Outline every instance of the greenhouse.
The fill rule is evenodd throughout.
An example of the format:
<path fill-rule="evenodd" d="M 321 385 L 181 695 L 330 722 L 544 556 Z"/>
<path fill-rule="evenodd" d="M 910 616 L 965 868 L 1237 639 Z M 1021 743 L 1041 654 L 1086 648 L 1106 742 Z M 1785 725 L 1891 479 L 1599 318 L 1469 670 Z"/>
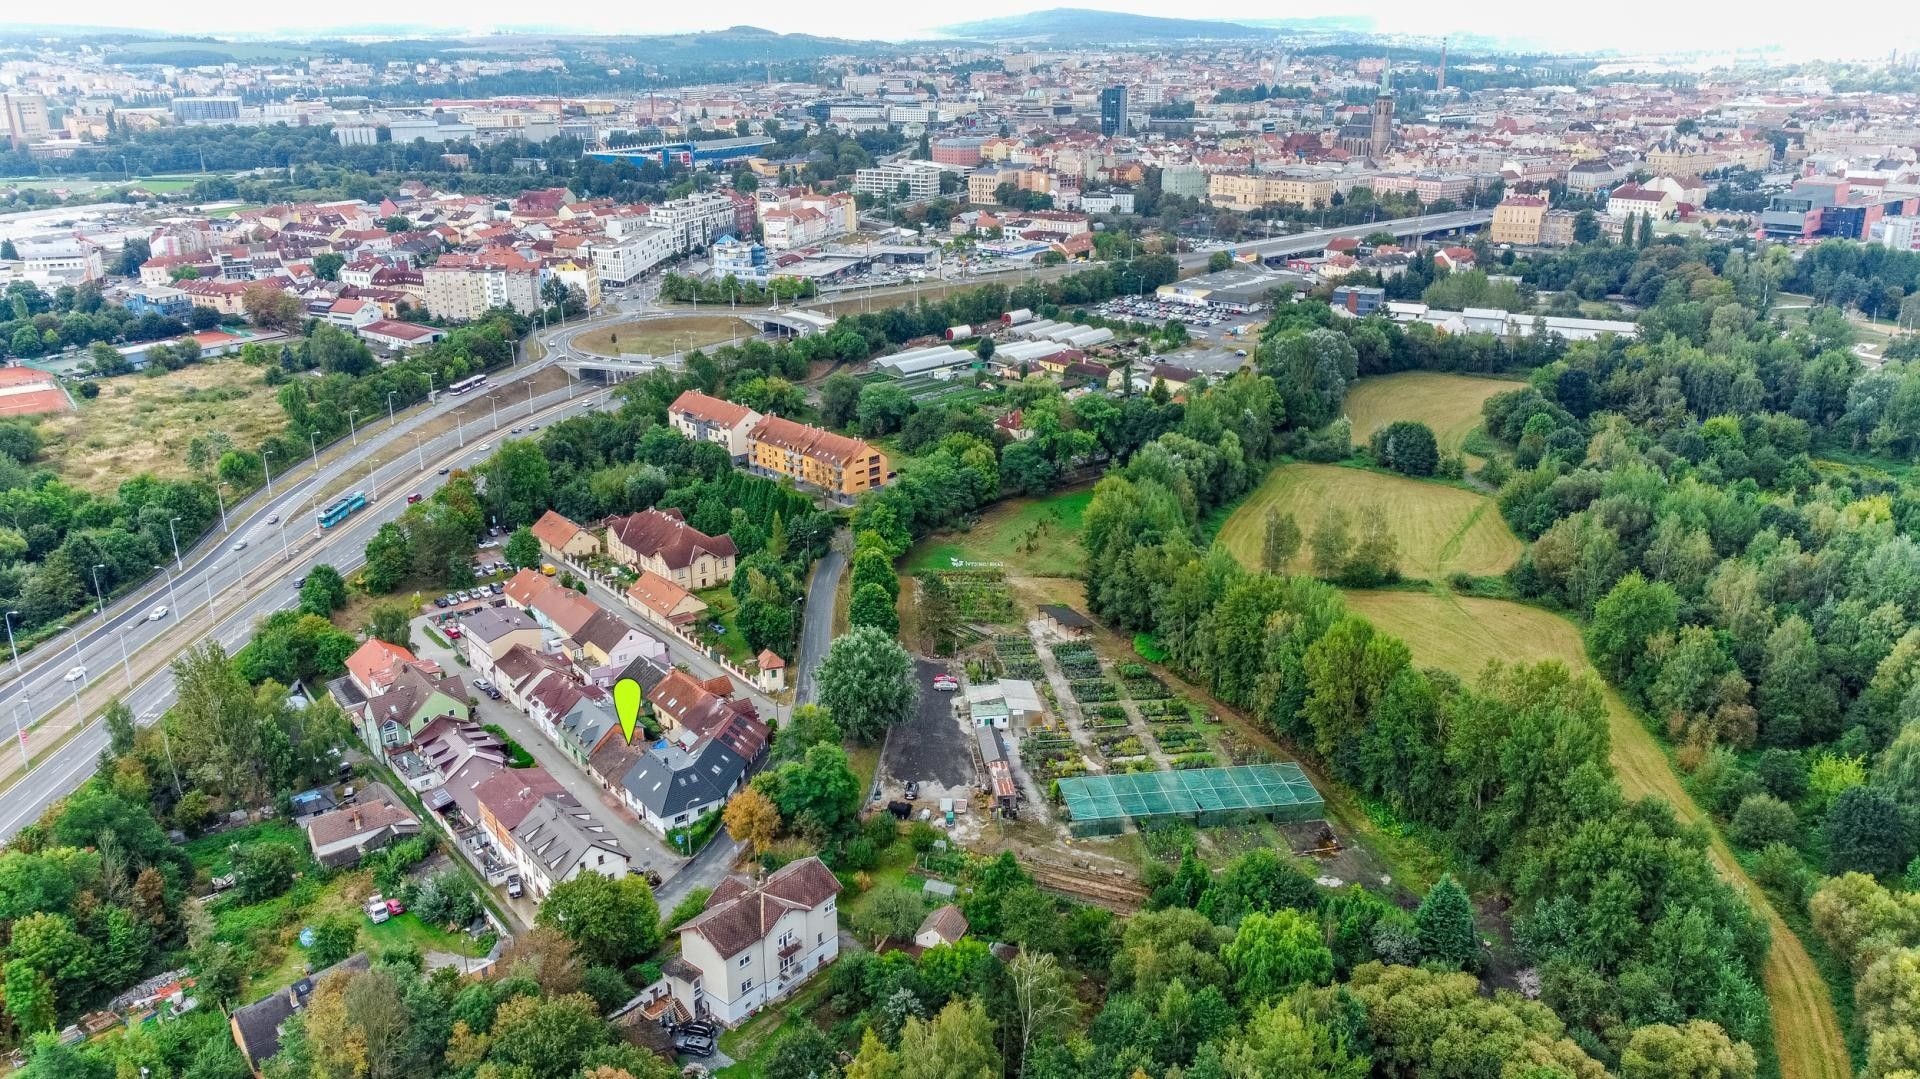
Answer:
<path fill-rule="evenodd" d="M 1319 819 L 1323 814 L 1323 800 L 1297 764 L 1284 763 L 1076 777 L 1057 781 L 1073 834 L 1080 836 L 1117 835 L 1129 822 L 1139 826 L 1181 820 L 1201 826 L 1222 826 L 1260 819 L 1295 821 Z"/>

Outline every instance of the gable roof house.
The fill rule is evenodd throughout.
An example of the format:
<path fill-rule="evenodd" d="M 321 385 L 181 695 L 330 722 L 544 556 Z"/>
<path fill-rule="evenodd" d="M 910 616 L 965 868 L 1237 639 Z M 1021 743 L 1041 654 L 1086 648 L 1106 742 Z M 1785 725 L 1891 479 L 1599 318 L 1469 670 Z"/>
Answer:
<path fill-rule="evenodd" d="M 306 1007 L 317 985 L 328 978 L 342 977 L 371 968 L 366 953 L 356 953 L 339 963 L 296 981 L 290 986 L 258 1001 L 235 1009 L 230 1016 L 230 1031 L 236 1044 L 247 1060 L 253 1075 L 260 1077 L 264 1063 L 279 1051 L 281 1030 L 288 1019 Z"/>
<path fill-rule="evenodd" d="M 580 647 L 582 660 L 589 669 L 608 667 L 623 668 L 640 657 L 663 659 L 667 653 L 666 645 L 651 634 L 630 624 L 612 611 L 597 608 L 595 613 L 573 637 Z"/>
<path fill-rule="evenodd" d="M 682 391 L 669 407 L 669 419 L 672 426 L 690 440 L 712 442 L 726 447 L 736 462 L 744 460 L 748 452 L 748 434 L 761 418 L 761 414 L 746 406 L 705 394 L 695 390 Z"/>
<path fill-rule="evenodd" d="M 536 896 L 546 896 L 554 886 L 590 872 L 617 880 L 627 876 L 631 856 L 595 816 L 570 795 L 547 796 L 535 803 L 512 832 L 512 858 L 525 874 L 525 882 Z"/>
<path fill-rule="evenodd" d="M 815 856 L 791 862 L 757 884 L 741 876 L 729 877 L 716 887 L 700 914 L 676 928 L 681 944 L 680 954 L 662 967 L 672 996 L 689 1014 L 735 1025 L 772 1002 L 787 996 L 838 955 L 838 927 L 835 899 L 842 887 L 829 869 Z"/>
<path fill-rule="evenodd" d="M 606 545 L 609 557 L 634 569 L 650 571 L 687 589 L 698 590 L 729 582 L 734 574 L 737 551 L 731 536 L 709 536 L 688 525 L 677 510 L 652 509 L 608 520 Z"/>
<path fill-rule="evenodd" d="M 600 548 L 599 540 L 593 534 L 556 512 L 548 509 L 529 529 L 548 557 L 556 558 L 581 557 L 597 553 Z"/>
<path fill-rule="evenodd" d="M 650 621 L 667 629 L 687 626 L 697 622 L 708 608 L 707 604 L 685 588 L 649 570 L 642 570 L 638 579 L 624 592 L 628 605 Z"/>
<path fill-rule="evenodd" d="M 345 807 L 321 814 L 307 823 L 307 832 L 314 859 L 323 866 L 333 868 L 357 864 L 366 852 L 383 846 L 397 838 L 420 833 L 420 821 L 410 812 L 383 798 Z"/>

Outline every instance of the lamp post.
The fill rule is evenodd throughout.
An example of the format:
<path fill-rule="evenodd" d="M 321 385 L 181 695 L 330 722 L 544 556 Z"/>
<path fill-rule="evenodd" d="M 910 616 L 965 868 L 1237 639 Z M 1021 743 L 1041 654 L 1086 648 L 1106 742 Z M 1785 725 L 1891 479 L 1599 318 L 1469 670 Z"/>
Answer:
<path fill-rule="evenodd" d="M 267 459 L 275 453 L 275 447 L 269 446 L 263 448 L 262 455 L 263 467 L 269 496 L 271 499 L 273 492 L 273 488 L 270 468 L 267 464 Z"/>
<path fill-rule="evenodd" d="M 420 432 L 416 428 L 415 432 L 416 444 L 416 466 L 418 471 L 424 471 L 424 464 L 423 451 Z"/>
<path fill-rule="evenodd" d="M 386 395 L 387 404 L 389 411 L 390 426 L 395 423 L 395 416 L 393 404 L 393 398 L 397 391 L 388 391 Z"/>
<path fill-rule="evenodd" d="M 22 759 L 23 770 L 31 771 L 31 763 L 26 746 L 26 738 L 20 715 L 20 706 L 16 702 L 13 711 L 16 727 L 16 739 Z"/>
<path fill-rule="evenodd" d="M 11 628 L 11 618 L 18 615 L 18 611 L 8 610 L 5 614 L 6 631 L 12 656 L 13 665 L 17 675 L 21 674 L 21 668 L 13 632 Z"/>
<path fill-rule="evenodd" d="M 92 578 L 96 588 L 97 607 L 95 612 L 104 615 L 104 599 L 98 572 L 102 568 L 106 568 L 106 564 L 95 564 L 92 568 Z"/>
<path fill-rule="evenodd" d="M 216 496 L 220 511 L 223 533 L 230 533 L 230 528 L 224 503 L 224 497 L 222 489 L 225 481 L 215 483 Z"/>
<path fill-rule="evenodd" d="M 176 570 L 183 573 L 184 568 L 177 539 L 177 532 L 175 525 L 182 518 L 175 516 L 169 520 L 169 528 L 176 556 Z"/>
<path fill-rule="evenodd" d="M 359 410 L 355 409 L 349 411 L 350 431 L 352 439 L 353 445 L 357 446 L 357 425 L 354 420 Z"/>
<path fill-rule="evenodd" d="M 311 430 L 309 432 L 312 457 L 317 472 L 317 433 Z"/>
<path fill-rule="evenodd" d="M 206 594 L 206 600 L 210 623 L 214 620 L 214 599 L 211 585 L 214 574 L 219 570 L 219 564 L 208 567 L 208 572 L 203 577 L 203 584 Z"/>
<path fill-rule="evenodd" d="M 488 398 L 492 411 L 492 429 L 497 432 L 499 423 L 498 412 L 498 398 L 497 394 L 489 394 Z"/>
<path fill-rule="evenodd" d="M 131 673 L 128 649 L 126 643 L 126 632 L 115 634 L 119 641 L 123 660 L 123 670 L 130 693 L 134 688 L 134 681 Z"/>
<path fill-rule="evenodd" d="M 168 590 L 170 609 L 177 619 L 179 613 L 179 609 L 174 590 L 174 580 L 172 576 L 164 574 L 164 570 L 162 566 L 156 565 L 155 570 L 162 573 L 165 578 Z"/>

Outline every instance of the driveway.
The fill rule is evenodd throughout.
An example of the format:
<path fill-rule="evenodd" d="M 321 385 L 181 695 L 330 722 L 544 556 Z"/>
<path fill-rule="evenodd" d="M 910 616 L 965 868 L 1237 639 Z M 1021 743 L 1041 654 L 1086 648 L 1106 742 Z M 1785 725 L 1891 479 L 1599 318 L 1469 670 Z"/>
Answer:
<path fill-rule="evenodd" d="M 483 724 L 497 724 L 532 755 L 580 804 L 593 810 L 608 832 L 625 847 L 635 867 L 652 868 L 666 876 L 683 861 L 639 822 L 545 734 L 527 715 L 505 702 L 480 696 L 474 710 L 476 718 Z M 418 631 L 427 620 L 416 620 L 414 640 L 417 653 L 470 680 L 472 671 L 457 660 L 451 649 L 443 648 Z"/>
<path fill-rule="evenodd" d="M 964 798 L 975 781 L 969 733 L 953 713 L 954 692 L 937 692 L 932 686 L 934 675 L 947 672 L 946 665 L 925 659 L 915 659 L 915 676 L 920 688 L 916 714 L 908 723 L 890 730 L 883 754 L 883 783 L 897 787 L 909 780 L 920 782 L 922 803 L 945 796 Z"/>

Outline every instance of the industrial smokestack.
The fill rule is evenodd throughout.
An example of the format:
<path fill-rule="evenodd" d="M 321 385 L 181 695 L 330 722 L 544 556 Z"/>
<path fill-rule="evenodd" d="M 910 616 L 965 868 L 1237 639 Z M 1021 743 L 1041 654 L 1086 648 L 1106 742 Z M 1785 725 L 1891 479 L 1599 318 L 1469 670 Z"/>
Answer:
<path fill-rule="evenodd" d="M 1446 72 L 1447 38 L 1443 37 L 1438 69 L 1436 91 L 1444 91 L 1446 87 Z"/>

